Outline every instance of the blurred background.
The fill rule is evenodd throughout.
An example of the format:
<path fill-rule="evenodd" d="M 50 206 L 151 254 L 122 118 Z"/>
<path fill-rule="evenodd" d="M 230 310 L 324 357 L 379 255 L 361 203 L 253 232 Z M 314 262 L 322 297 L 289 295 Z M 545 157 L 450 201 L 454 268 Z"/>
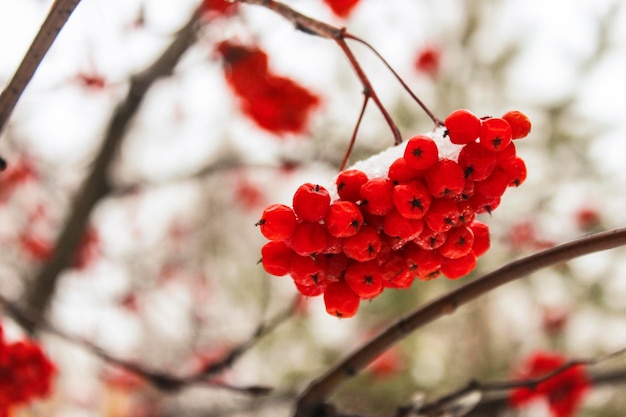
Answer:
<path fill-rule="evenodd" d="M 481 215 L 492 231 L 492 249 L 480 259 L 476 271 L 461 281 L 416 282 L 409 290 L 388 291 L 371 302 L 364 302 L 356 318 L 340 320 L 326 314 L 321 298 L 299 299 L 295 310 L 273 332 L 256 341 L 255 329 L 290 307 L 297 293 L 289 278 L 268 276 L 257 263 L 264 240 L 255 225 L 267 204 L 290 203 L 294 190 L 303 182 L 333 183 L 362 105 L 362 86 L 339 48 L 331 41 L 297 31 L 285 19 L 261 7 L 241 5 L 232 13 L 206 12 L 192 28 L 197 35 L 170 75 L 153 83 L 125 129 L 117 155 L 106 165 L 106 184 L 88 213 L 74 203 L 107 135 L 118 104 L 127 98 L 131 77 L 152 64 L 200 6 L 196 0 L 84 0 L 73 14 L 22 97 L 0 140 L 0 153 L 10 165 L 0 176 L 0 292 L 6 299 L 26 303 L 35 291 L 50 304 L 43 318 L 77 340 L 86 340 L 113 356 L 173 376 L 191 375 L 251 340 L 255 342 L 218 380 L 230 386 L 271 386 L 273 393 L 259 398 L 223 388 L 195 386 L 167 393 L 100 356 L 85 343 L 71 343 L 44 331 L 37 334 L 58 368 L 53 397 L 19 411 L 19 415 L 96 416 L 288 416 L 299 393 L 314 379 L 381 330 L 429 300 L 524 255 L 596 231 L 623 226 L 626 209 L 626 108 L 624 104 L 626 56 L 626 10 L 621 1 L 361 0 L 345 18 L 337 15 L 321 0 L 286 0 L 288 5 L 312 17 L 342 27 L 370 43 L 441 120 L 457 108 L 467 108 L 479 116 L 500 115 L 509 110 L 522 110 L 534 123 L 530 136 L 515 145 L 528 167 L 528 180 L 519 188 L 509 190 L 493 215 Z M 331 398 L 342 408 L 365 415 L 388 415 L 423 394 L 432 399 L 472 380 L 506 380 L 534 350 L 558 351 L 570 357 L 591 358 L 626 347 L 626 251 L 622 249 L 580 258 L 511 283 L 406 338 Z M 225 78 L 225 60 L 216 47 L 224 40 L 254 46 L 266 52 L 270 71 L 295 82 L 319 98 L 300 127 L 285 132 L 264 128 L 245 111 L 245 100 L 235 94 Z M 9 80 L 45 16 L 50 2 L 34 0 L 0 0 L 0 86 Z M 433 130 L 432 122 L 375 56 L 360 44 L 350 44 L 404 138 Z M 51 257 L 60 232 L 86 213 L 79 250 L 55 280 L 54 288 L 41 289 L 38 279 Z M 393 145 L 393 136 L 377 108 L 370 102 L 349 163 L 364 159 Z M 620 378 L 593 388 L 578 415 L 623 416 L 626 405 Z M 6 313 L 2 320 L 6 335 L 20 338 L 24 330 Z M 625 358 L 615 358 L 592 369 L 625 370 Z M 537 405 L 525 415 L 549 416 L 546 406 Z M 495 406 L 481 415 L 504 415 Z"/>

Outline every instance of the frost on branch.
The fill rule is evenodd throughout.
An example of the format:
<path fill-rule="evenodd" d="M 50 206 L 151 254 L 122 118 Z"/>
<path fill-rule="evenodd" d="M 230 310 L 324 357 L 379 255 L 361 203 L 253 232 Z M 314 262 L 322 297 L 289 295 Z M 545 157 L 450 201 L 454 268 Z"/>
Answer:
<path fill-rule="evenodd" d="M 407 289 L 417 280 L 428 281 L 443 275 L 450 279 L 457 279 L 467 275 L 476 267 L 477 259 L 490 247 L 488 226 L 475 219 L 476 214 L 493 212 L 506 189 L 520 185 L 526 179 L 526 170 L 523 160 L 517 157 L 513 140 L 526 136 L 530 130 L 530 121 L 520 112 L 509 112 L 502 118 L 478 118 L 466 110 L 456 110 L 446 120 L 445 125 L 428 134 L 414 136 L 403 143 L 357 163 L 337 176 L 332 187 L 309 183 L 301 185 L 294 194 L 292 207 L 280 204 L 271 205 L 263 213 L 258 224 L 262 234 L 271 241 L 262 248 L 262 262 L 266 272 L 277 276 L 290 275 L 299 292 L 306 296 L 324 295 L 327 312 L 338 317 L 351 317 L 358 311 L 360 300 L 374 298 L 388 288 Z"/>

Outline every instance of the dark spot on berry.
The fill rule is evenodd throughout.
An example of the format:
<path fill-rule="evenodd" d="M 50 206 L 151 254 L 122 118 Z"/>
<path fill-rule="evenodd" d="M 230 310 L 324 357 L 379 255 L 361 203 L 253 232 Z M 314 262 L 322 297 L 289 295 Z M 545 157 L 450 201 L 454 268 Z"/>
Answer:
<path fill-rule="evenodd" d="M 423 212 L 424 211 L 423 206 L 420 200 L 414 197 L 412 201 L 409 202 L 412 210 L 416 208 Z"/>
<path fill-rule="evenodd" d="M 416 148 L 412 151 L 412 155 L 418 158 L 422 158 L 421 157 L 423 153 L 423 151 L 420 147 Z"/>

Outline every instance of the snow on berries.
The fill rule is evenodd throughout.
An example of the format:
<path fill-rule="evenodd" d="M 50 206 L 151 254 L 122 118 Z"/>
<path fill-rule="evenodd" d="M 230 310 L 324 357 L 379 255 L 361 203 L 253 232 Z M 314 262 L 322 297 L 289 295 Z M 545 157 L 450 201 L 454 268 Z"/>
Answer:
<path fill-rule="evenodd" d="M 361 300 L 373 299 L 388 288 L 407 289 L 416 281 L 429 281 L 442 275 L 450 279 L 457 279 L 468 275 L 476 266 L 478 257 L 486 253 L 490 245 L 489 227 L 476 219 L 476 214 L 492 212 L 500 204 L 500 200 L 507 188 L 520 186 L 526 178 L 526 165 L 517 155 L 514 141 L 530 133 L 531 123 L 520 111 L 507 112 L 502 118 L 490 117 L 479 118 L 466 109 L 453 111 L 446 119 L 443 126 L 428 134 L 419 135 L 356 164 L 338 174 L 332 187 L 309 183 L 302 184 L 294 193 L 292 207 L 282 204 L 273 204 L 266 208 L 257 224 L 261 232 L 269 241 L 262 248 L 262 265 L 269 274 L 280 276 L 290 275 L 298 291 L 305 296 L 323 296 L 328 314 L 343 318 L 355 316 Z"/>

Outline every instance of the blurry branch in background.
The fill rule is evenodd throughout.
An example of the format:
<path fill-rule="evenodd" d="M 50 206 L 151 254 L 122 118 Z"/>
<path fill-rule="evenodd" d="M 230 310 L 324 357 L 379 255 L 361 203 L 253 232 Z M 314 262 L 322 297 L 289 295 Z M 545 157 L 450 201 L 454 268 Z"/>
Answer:
<path fill-rule="evenodd" d="M 70 264 L 79 245 L 89 220 L 90 214 L 98 202 L 110 192 L 110 185 L 108 181 L 108 170 L 128 130 L 130 123 L 140 107 L 147 91 L 158 79 L 171 75 L 182 56 L 197 41 L 197 30 L 201 13 L 199 8 L 193 14 L 187 23 L 179 30 L 170 44 L 151 66 L 131 78 L 127 96 L 117 107 L 107 128 L 103 142 L 94 162 L 91 170 L 76 196 L 70 212 L 66 218 L 66 222 L 59 234 L 55 243 L 55 249 L 50 259 L 28 284 L 23 303 L 34 315 L 33 320 L 22 324 L 31 334 L 38 323 L 42 322 L 42 318 L 53 296 L 60 273 Z"/>
<path fill-rule="evenodd" d="M 13 76 L 0 95 L 0 134 L 1 134 L 17 103 L 22 94 L 34 75 L 35 72 L 56 38 L 74 10 L 80 2 L 80 0 L 54 0 L 50 9 L 41 27 Z"/>
<path fill-rule="evenodd" d="M 255 385 L 251 386 L 240 386 L 230 385 L 216 379 L 220 374 L 235 364 L 239 358 L 254 347 L 265 336 L 292 317 L 297 304 L 297 299 L 288 307 L 265 322 L 261 322 L 250 337 L 224 354 L 222 358 L 211 362 L 198 372 L 187 376 L 178 376 L 146 368 L 140 364 L 115 357 L 105 351 L 88 340 L 70 335 L 54 326 L 41 318 L 38 312 L 28 310 L 0 295 L 0 303 L 4 308 L 5 312 L 16 321 L 27 328 L 36 328 L 56 336 L 66 341 L 84 348 L 107 363 L 129 371 L 140 377 L 155 388 L 165 392 L 175 392 L 191 386 L 201 386 L 235 392 L 246 395 L 256 396 L 269 394 L 272 390 L 268 387 Z"/>
<path fill-rule="evenodd" d="M 381 354 L 393 345 L 421 327 L 455 311 L 459 307 L 505 284 L 527 276 L 539 270 L 585 255 L 626 245 L 626 227 L 581 237 L 517 260 L 460 287 L 426 304 L 400 320 L 366 343 L 309 386 L 300 397 L 295 416 L 300 417 L 312 417 L 329 396 L 345 381 L 355 376 Z"/>
<path fill-rule="evenodd" d="M 474 401 L 466 405 L 471 408 L 466 410 L 465 414 L 478 405 L 485 394 L 496 391 L 509 391 L 516 388 L 524 388 L 535 389 L 540 384 L 577 366 L 592 366 L 620 356 L 626 354 L 626 349 L 620 349 L 620 350 L 594 358 L 570 360 L 557 368 L 540 376 L 533 378 L 517 380 L 489 382 L 470 381 L 466 386 L 461 388 L 434 401 L 415 406 L 408 406 L 400 408 L 395 417 L 407 417 L 412 415 L 427 416 L 438 416 L 448 409 L 454 408 L 456 404 L 471 396 Z M 592 377 L 592 383 L 597 382 Z"/>

